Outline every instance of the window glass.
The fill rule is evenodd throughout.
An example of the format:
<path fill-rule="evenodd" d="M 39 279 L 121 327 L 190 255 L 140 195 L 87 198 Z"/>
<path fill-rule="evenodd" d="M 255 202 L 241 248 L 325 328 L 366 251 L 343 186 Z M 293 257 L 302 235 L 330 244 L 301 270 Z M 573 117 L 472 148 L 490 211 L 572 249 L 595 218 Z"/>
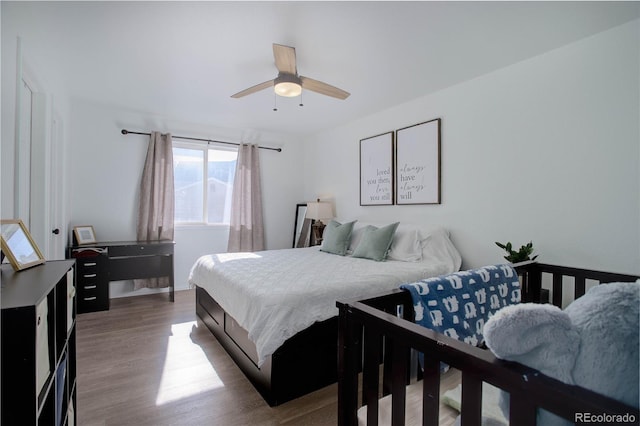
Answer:
<path fill-rule="evenodd" d="M 204 147 L 181 146 L 174 143 L 173 153 L 174 155 L 175 223 L 191 223 L 228 224 L 230 216 L 231 197 L 237 157 L 237 150 L 213 149 Z"/>
<path fill-rule="evenodd" d="M 226 151 L 209 149 L 208 154 L 208 194 L 207 223 L 230 223 L 230 218 L 231 200 L 237 155 L 237 151 Z"/>

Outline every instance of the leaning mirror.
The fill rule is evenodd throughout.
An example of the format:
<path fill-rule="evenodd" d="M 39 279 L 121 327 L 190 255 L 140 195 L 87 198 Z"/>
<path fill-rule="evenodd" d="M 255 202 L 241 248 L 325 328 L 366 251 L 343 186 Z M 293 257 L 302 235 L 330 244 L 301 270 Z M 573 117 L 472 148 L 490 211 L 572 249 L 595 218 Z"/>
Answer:
<path fill-rule="evenodd" d="M 45 262 L 44 257 L 38 248 L 35 242 L 21 220 L 12 219 L 12 220 L 1 220 L 1 245 L 2 251 L 16 271 L 28 268 Z"/>
<path fill-rule="evenodd" d="M 306 219 L 307 203 L 300 203 L 295 206 L 296 208 L 294 229 L 293 244 L 293 248 L 309 247 L 310 241 L 311 223 L 311 219 Z"/>

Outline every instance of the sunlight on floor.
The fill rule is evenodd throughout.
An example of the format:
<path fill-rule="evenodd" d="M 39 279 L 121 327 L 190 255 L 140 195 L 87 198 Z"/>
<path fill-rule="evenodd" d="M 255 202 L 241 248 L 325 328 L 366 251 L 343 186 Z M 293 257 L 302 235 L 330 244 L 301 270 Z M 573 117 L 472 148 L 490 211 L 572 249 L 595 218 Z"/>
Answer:
<path fill-rule="evenodd" d="M 214 389 L 225 386 L 201 348 L 191 340 L 192 329 L 198 325 L 196 321 L 172 324 L 167 346 L 167 352 L 157 396 L 156 405 L 161 405 Z"/>

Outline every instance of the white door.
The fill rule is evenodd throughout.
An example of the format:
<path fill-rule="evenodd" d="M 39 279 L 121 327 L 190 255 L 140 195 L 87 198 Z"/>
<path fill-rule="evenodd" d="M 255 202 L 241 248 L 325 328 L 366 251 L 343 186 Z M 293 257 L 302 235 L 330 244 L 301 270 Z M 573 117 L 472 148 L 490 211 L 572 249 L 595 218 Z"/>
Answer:
<path fill-rule="evenodd" d="M 47 260 L 64 259 L 66 228 L 63 215 L 64 196 L 63 185 L 64 168 L 63 161 L 63 130 L 62 121 L 58 114 L 54 116 L 51 97 L 34 89 L 35 85 L 25 76 L 22 81 L 20 107 L 20 142 L 17 159 L 18 167 L 16 185 L 16 197 L 17 215 L 27 226 L 33 238 Z"/>

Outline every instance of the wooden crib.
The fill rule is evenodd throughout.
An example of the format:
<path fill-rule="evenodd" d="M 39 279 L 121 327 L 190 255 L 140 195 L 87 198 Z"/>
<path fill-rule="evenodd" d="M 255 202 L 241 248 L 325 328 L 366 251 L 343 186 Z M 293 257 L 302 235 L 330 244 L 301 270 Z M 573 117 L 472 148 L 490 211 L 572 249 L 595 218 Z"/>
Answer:
<path fill-rule="evenodd" d="M 339 330 L 338 389 L 338 425 L 353 426 L 358 424 L 357 411 L 360 406 L 367 406 L 367 426 L 379 425 L 378 412 L 379 398 L 391 393 L 391 425 L 405 425 L 406 386 L 411 376 L 411 349 L 427 354 L 423 372 L 419 372 L 422 384 L 422 425 L 438 426 L 440 403 L 439 399 L 441 375 L 439 363 L 444 362 L 461 372 L 462 393 L 461 426 L 476 426 L 481 424 L 482 398 L 482 383 L 487 382 L 510 393 L 509 424 L 521 426 L 536 425 L 536 408 L 542 408 L 575 423 L 575 413 L 588 413 L 607 416 L 625 415 L 640 419 L 638 409 L 580 387 L 567 385 L 520 364 L 497 359 L 490 351 L 475 347 L 414 324 L 411 294 L 400 289 L 377 297 L 353 302 L 338 302 L 340 326 Z M 574 287 L 573 299 L 583 296 L 588 286 L 601 283 L 636 281 L 638 276 L 564 267 L 530 262 L 513 265 L 520 276 L 523 302 L 538 302 L 549 293 L 542 289 L 543 282 L 548 283 L 552 303 L 560 307 L 567 288 Z M 362 381 L 359 387 L 360 372 Z"/>

